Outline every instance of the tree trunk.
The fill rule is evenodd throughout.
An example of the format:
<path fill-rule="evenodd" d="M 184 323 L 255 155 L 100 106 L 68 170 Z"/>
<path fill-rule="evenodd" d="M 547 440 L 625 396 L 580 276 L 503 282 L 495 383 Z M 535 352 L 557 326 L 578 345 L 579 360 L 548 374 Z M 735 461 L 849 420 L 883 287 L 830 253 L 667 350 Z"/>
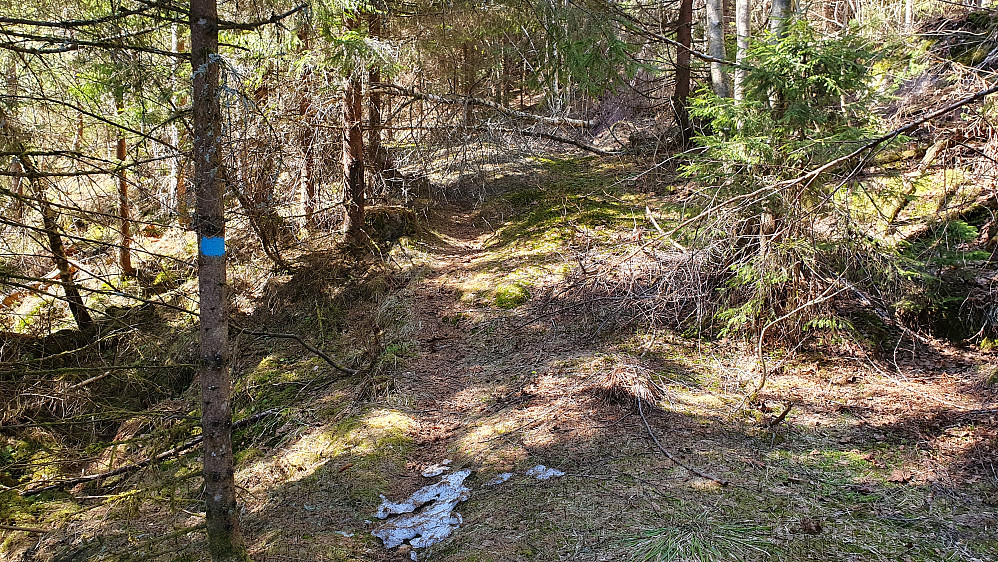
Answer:
<path fill-rule="evenodd" d="M 39 173 L 31 159 L 23 154 L 24 150 L 21 146 L 19 158 L 28 178 L 30 186 L 37 201 L 42 218 L 45 232 L 53 258 L 59 273 L 69 309 L 81 332 L 88 334 L 93 332 L 95 325 L 74 281 L 73 269 L 68 259 L 59 230 L 57 213 L 48 200 L 41 184 L 42 180 Z"/>
<path fill-rule="evenodd" d="M 722 60 L 726 59 L 724 40 L 723 13 L 723 5 L 722 0 L 706 0 L 706 28 L 708 44 L 708 53 L 711 57 Z M 722 64 L 717 62 L 710 62 L 712 91 L 720 97 L 730 97 L 730 91 L 728 85 L 728 79 L 726 70 Z"/>
<path fill-rule="evenodd" d="M 773 0 L 770 13 L 769 29 L 773 40 L 780 40 L 785 36 L 787 26 L 791 16 L 791 0 Z M 777 110 L 781 107 L 783 101 L 777 91 L 770 91 L 769 96 L 769 108 Z"/>
<path fill-rule="evenodd" d="M 136 270 L 132 264 L 130 248 L 132 241 L 130 222 L 130 209 L 128 195 L 128 187 L 124 169 L 124 165 L 126 157 L 126 141 L 123 131 L 119 130 L 116 146 L 116 158 L 119 166 L 115 176 L 117 180 L 120 224 L 120 237 L 119 262 L 123 276 L 132 277 L 136 276 Z M 116 109 L 119 116 L 123 115 L 124 109 L 123 97 L 120 93 L 115 96 Z"/>
<path fill-rule="evenodd" d="M 363 130 L 362 126 L 363 100 L 360 80 L 355 76 L 351 76 L 347 82 L 343 99 L 343 111 L 344 123 L 342 144 L 345 217 L 343 229 L 346 242 L 351 245 L 358 245 L 363 242 L 363 233 L 365 206 Z M 359 27 L 359 21 L 356 14 L 345 14 L 346 29 L 351 32 Z"/>
<path fill-rule="evenodd" d="M 381 68 L 376 64 L 371 67 L 369 74 L 369 85 L 370 91 L 368 103 L 369 120 L 368 137 L 368 154 L 371 159 L 373 173 L 382 176 L 387 162 L 387 155 L 381 143 L 382 125 L 382 100 L 380 91 L 381 81 Z M 382 33 L 381 14 L 376 12 L 368 15 L 368 25 L 370 37 L 375 40 L 380 39 Z"/>
<path fill-rule="evenodd" d="M 778 39 L 782 39 L 787 30 L 787 24 L 790 20 L 790 0 L 773 0 L 773 5 L 769 12 L 769 32 Z"/>
<path fill-rule="evenodd" d="M 691 83 L 691 57 L 690 50 L 692 46 L 692 32 L 693 0 L 681 0 L 679 11 L 679 18 L 677 32 L 677 40 L 682 46 L 677 50 L 676 67 L 676 84 L 673 99 L 673 105 L 677 124 L 680 129 L 681 141 L 684 148 L 688 145 L 692 135 L 692 130 L 687 106 Z"/>
<path fill-rule="evenodd" d="M 747 72 L 742 66 L 745 62 L 750 40 L 750 19 L 751 9 L 750 0 L 736 0 L 736 35 L 737 39 L 736 62 L 739 66 L 734 70 L 734 99 L 740 101 L 745 99 L 745 81 L 747 76 Z"/>
<path fill-rule="evenodd" d="M 306 65 L 303 70 L 299 92 L 299 104 L 298 109 L 301 122 L 301 130 L 299 139 L 302 162 L 302 171 L 299 185 L 301 192 L 300 198 L 304 218 L 303 227 L 307 230 L 315 227 L 316 188 L 315 165 L 315 131 L 312 121 L 313 116 L 311 87 L 312 79 L 312 69 Z M 311 21 L 303 21 L 298 29 L 297 34 L 299 42 L 299 53 L 303 54 L 309 51 L 310 43 Z"/>
<path fill-rule="evenodd" d="M 231 435 L 231 418 L 228 331 L 228 302 L 226 292 L 226 274 L 223 170 L 220 151 L 221 119 L 218 92 L 220 62 L 218 56 L 218 21 L 216 0 L 191 0 L 190 11 L 194 141 L 194 181 L 197 199 L 197 230 L 199 241 L 199 276 L 201 363 L 199 375 L 202 395 L 202 433 L 204 437 L 203 471 L 206 501 L 206 530 L 209 552 L 214 562 L 249 561 L 240 529 L 236 502 Z"/>
<path fill-rule="evenodd" d="M 21 174 L 23 174 L 24 170 L 19 159 L 15 157 L 11 162 L 10 167 L 10 171 L 13 175 L 11 177 L 11 186 L 12 192 L 16 195 L 14 203 L 14 220 L 19 222 L 23 219 L 24 203 L 22 199 L 23 193 L 22 179 Z"/>

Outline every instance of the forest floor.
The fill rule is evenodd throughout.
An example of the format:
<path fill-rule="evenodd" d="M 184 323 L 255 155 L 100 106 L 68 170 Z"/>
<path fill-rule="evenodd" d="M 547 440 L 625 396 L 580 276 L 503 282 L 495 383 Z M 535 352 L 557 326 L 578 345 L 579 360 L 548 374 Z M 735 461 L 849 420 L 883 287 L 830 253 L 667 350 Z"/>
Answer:
<path fill-rule="evenodd" d="M 751 346 L 734 341 L 697 341 L 659 330 L 636 330 L 595 338 L 588 320 L 543 308 L 543 297 L 572 267 L 578 232 L 597 232 L 603 240 L 623 240 L 645 226 L 644 205 L 668 206 L 674 196 L 620 183 L 610 191 L 538 172 L 497 182 L 481 204 L 445 203 L 426 211 L 422 235 L 391 253 L 402 272 L 375 291 L 374 304 L 323 308 L 321 272 L 271 281 L 251 322 L 301 330 L 331 347 L 376 336 L 379 349 L 377 376 L 367 381 L 341 377 L 291 343 L 266 340 L 237 340 L 237 414 L 282 408 L 278 422 L 263 421 L 237 434 L 237 473 L 244 529 L 254 561 L 409 560 L 410 545 L 387 550 L 372 533 L 382 495 L 396 502 L 438 479 L 419 475 L 428 466 L 451 459 L 450 473 L 469 468 L 469 497 L 454 509 L 464 520 L 446 540 L 416 551 L 417 558 L 446 562 L 551 560 L 998 560 L 998 407 L 994 381 L 995 356 L 927 339 L 898 348 L 893 357 L 874 357 L 849 340 L 803 348 L 773 373 L 761 395 L 768 408 L 748 408 L 745 399 L 759 378 Z M 45 537 L 9 532 L 7 545 L 25 560 L 202 559 L 196 453 L 142 474 L 139 491 L 105 497 L 91 491 L 43 498 L 33 505 L 39 524 L 55 523 L 60 530 Z M 606 392 L 612 381 L 653 380 L 653 399 Z M 539 463 L 566 473 L 543 481 L 524 473 Z M 497 486 L 488 482 L 506 471 L 515 475 Z"/>

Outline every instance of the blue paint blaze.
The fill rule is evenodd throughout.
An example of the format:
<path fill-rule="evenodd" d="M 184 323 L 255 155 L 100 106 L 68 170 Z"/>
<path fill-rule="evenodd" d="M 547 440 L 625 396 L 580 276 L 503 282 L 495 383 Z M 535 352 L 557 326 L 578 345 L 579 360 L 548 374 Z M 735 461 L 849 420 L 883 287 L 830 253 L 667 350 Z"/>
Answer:
<path fill-rule="evenodd" d="M 200 243 L 200 250 L 202 255 L 216 257 L 225 255 L 225 245 L 224 238 L 218 237 L 202 237 Z"/>

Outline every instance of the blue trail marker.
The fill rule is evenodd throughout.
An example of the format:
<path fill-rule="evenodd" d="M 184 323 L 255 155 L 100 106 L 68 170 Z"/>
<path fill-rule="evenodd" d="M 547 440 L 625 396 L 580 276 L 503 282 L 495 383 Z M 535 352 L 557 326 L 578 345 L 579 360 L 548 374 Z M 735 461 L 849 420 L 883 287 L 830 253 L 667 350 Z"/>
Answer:
<path fill-rule="evenodd" d="M 200 251 L 203 256 L 217 257 L 225 255 L 225 245 L 224 238 L 220 237 L 203 237 L 200 241 Z"/>

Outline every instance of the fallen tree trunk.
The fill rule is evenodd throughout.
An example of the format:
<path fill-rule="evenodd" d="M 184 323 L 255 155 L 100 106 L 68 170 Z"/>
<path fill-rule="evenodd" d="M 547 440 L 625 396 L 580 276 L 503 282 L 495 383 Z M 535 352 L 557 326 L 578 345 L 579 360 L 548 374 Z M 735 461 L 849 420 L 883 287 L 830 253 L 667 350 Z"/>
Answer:
<path fill-rule="evenodd" d="M 471 105 L 489 108 L 513 118 L 526 120 L 558 126 L 568 126 L 582 128 L 593 128 L 597 124 L 592 120 L 585 120 L 562 117 L 555 117 L 543 116 L 513 109 L 486 99 L 467 96 L 445 96 L 415 91 L 398 85 L 383 83 L 379 91 L 432 102 L 450 104 Z"/>

